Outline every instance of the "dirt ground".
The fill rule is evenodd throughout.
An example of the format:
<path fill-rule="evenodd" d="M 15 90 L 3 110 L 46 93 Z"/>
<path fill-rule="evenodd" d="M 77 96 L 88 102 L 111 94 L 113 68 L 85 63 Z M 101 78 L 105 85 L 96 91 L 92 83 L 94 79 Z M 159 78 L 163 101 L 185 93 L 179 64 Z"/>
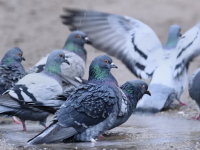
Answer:
<path fill-rule="evenodd" d="M 22 63 L 27 69 L 36 63 L 41 57 L 55 49 L 59 49 L 63 47 L 64 43 L 70 32 L 67 27 L 62 24 L 59 17 L 63 12 L 63 7 L 95 10 L 117 14 L 130 16 L 140 20 L 150 26 L 157 34 L 163 44 L 165 43 L 169 27 L 173 24 L 177 24 L 181 26 L 183 33 L 200 21 L 200 14 L 199 10 L 200 2 L 199 0 L 151 0 L 147 1 L 135 0 L 55 0 L 26 0 L 0 0 L 0 58 L 2 58 L 5 52 L 9 49 L 15 46 L 19 47 L 23 50 L 26 61 Z M 188 103 L 189 105 L 180 108 L 159 113 L 155 116 L 161 117 L 183 119 L 187 119 L 196 114 L 196 103 L 190 99 L 187 89 L 186 89 L 182 96 L 182 101 Z M 112 71 L 114 75 L 117 79 L 120 85 L 128 80 L 137 79 L 118 59 L 112 58 L 119 68 Z M 190 139 L 177 142 L 173 140 L 174 146 L 171 147 L 164 142 L 157 144 L 153 144 L 153 147 L 149 147 L 148 149 L 184 149 L 184 145 L 189 149 L 198 149 L 198 145 L 196 148 L 196 143 L 191 146 Z M 88 53 L 87 60 L 87 67 L 84 78 L 87 79 L 88 75 L 88 67 L 93 58 L 103 53 L 94 49 L 93 47 L 87 46 L 86 47 Z M 188 78 L 196 69 L 200 67 L 200 57 L 197 57 L 190 65 Z M 6 142 L 3 137 L 0 142 L 0 149 L 21 149 Z M 146 149 L 144 143 L 142 148 Z M 27 149 L 23 147 L 22 149 Z"/>

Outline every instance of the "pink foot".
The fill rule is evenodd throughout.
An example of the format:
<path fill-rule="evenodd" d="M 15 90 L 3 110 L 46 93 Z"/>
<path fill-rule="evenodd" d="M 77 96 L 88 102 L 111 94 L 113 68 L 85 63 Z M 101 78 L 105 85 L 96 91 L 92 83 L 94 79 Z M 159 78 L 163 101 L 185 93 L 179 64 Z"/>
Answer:
<path fill-rule="evenodd" d="M 102 135 L 98 136 L 101 137 L 105 137 Z"/>
<path fill-rule="evenodd" d="M 186 106 L 189 105 L 180 101 L 179 107 L 184 106 Z"/>
<path fill-rule="evenodd" d="M 28 130 L 26 129 L 25 120 L 21 119 L 20 119 L 22 123 L 23 127 L 23 131 L 24 131 Z"/>
<path fill-rule="evenodd" d="M 195 117 L 191 118 L 191 120 L 200 120 L 200 114 L 199 114 Z"/>
<path fill-rule="evenodd" d="M 21 122 L 17 120 L 17 118 L 16 117 L 12 117 L 13 121 L 14 119 L 14 124 L 21 124 Z"/>

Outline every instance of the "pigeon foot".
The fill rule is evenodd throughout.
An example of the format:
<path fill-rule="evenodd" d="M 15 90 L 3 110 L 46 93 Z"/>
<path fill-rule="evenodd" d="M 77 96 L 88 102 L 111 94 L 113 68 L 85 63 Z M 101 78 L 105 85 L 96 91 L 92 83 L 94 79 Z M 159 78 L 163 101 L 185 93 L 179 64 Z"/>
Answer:
<path fill-rule="evenodd" d="M 180 103 L 179 102 L 179 107 L 183 106 L 187 106 L 189 105 L 183 102 L 179 101 Z"/>
<path fill-rule="evenodd" d="M 25 120 L 20 119 L 22 123 L 23 128 L 23 132 L 24 131 L 28 130 L 26 129 Z"/>
<path fill-rule="evenodd" d="M 15 116 L 11 118 L 14 120 L 14 124 L 21 124 L 21 122 L 17 120 L 17 118 Z"/>
<path fill-rule="evenodd" d="M 200 112 L 196 117 L 190 118 L 193 120 L 200 120 Z"/>

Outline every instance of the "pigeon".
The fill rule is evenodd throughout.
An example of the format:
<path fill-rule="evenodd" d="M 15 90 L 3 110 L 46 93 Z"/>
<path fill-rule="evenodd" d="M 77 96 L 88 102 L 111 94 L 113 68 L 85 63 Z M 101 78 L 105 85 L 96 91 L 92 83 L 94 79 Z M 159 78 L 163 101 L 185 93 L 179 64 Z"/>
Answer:
<path fill-rule="evenodd" d="M 200 108 L 199 110 L 200 106 L 200 91 L 199 93 L 200 89 L 199 85 L 200 81 L 200 68 L 196 70 L 191 76 L 189 80 L 189 87 L 188 89 L 190 97 L 194 100 L 195 100 L 198 106 L 198 115 L 195 117 L 191 119 L 199 120 L 200 118 Z"/>
<path fill-rule="evenodd" d="M 36 144 L 59 142 L 72 138 L 76 141 L 88 141 L 95 142 L 97 137 L 105 131 L 111 127 L 118 115 L 120 108 L 120 103 L 122 103 L 122 96 L 117 82 L 113 75 L 110 73 L 111 68 L 117 68 L 110 57 L 106 55 L 100 55 L 95 58 L 91 63 L 89 69 L 89 76 L 87 84 L 81 85 L 74 90 L 70 96 L 66 101 L 56 113 L 54 117 L 53 122 L 49 127 L 39 134 L 27 142 L 31 145 Z"/>
<path fill-rule="evenodd" d="M 136 108 L 136 106 L 138 102 L 142 97 L 145 94 L 149 94 L 147 95 L 151 96 L 151 94 L 149 90 L 148 91 L 148 87 L 147 83 L 141 80 L 130 80 L 132 81 L 128 81 L 121 86 L 120 87 L 123 96 L 120 112 L 118 115 L 117 120 L 116 118 L 115 122 L 109 130 L 121 125 L 122 124 L 126 122 L 132 114 Z"/>
<path fill-rule="evenodd" d="M 167 42 L 163 47 L 155 32 L 150 27 L 140 21 L 130 17 L 111 14 L 102 12 L 72 9 L 67 8 L 63 10 L 67 13 L 61 16 L 61 17 L 64 24 L 69 26 L 70 30 L 81 30 L 87 34 L 91 41 L 93 46 L 98 49 L 120 59 L 127 67 L 131 72 L 139 78 L 146 79 L 152 78 L 149 88 L 151 92 L 152 96 L 145 95 L 139 103 L 138 102 L 137 110 L 143 112 L 158 112 L 165 108 L 169 108 L 171 102 L 177 99 L 182 104 L 180 97 L 187 84 L 187 80 L 189 63 L 200 53 L 200 23 L 197 24 L 183 35 L 182 36 L 180 26 L 176 25 L 172 25 L 169 30 L 169 34 Z"/>
<path fill-rule="evenodd" d="M 24 60 L 26 59 L 23 57 L 23 53 L 20 48 L 16 47 L 14 47 L 6 52 L 6 53 L 2 59 L 0 65 L 0 95 L 1 95 L 6 91 L 14 86 L 20 79 L 26 75 L 24 68 L 21 63 L 23 59 Z"/>
<path fill-rule="evenodd" d="M 45 69 L 40 73 L 35 73 L 29 74 L 25 76 L 16 83 L 14 87 L 9 90 L 3 95 L 0 98 L 0 114 L 5 115 L 15 116 L 19 117 L 21 121 L 23 126 L 23 130 L 26 131 L 25 120 L 40 121 L 40 124 L 46 127 L 46 118 L 48 117 L 49 113 L 44 111 L 37 108 L 32 107 L 32 106 L 28 104 L 35 101 L 45 101 L 54 97 L 62 93 L 62 79 L 59 74 L 61 73 L 61 69 L 60 67 L 63 62 L 69 64 L 69 62 L 65 58 L 65 54 L 60 50 L 54 50 L 49 54 L 46 65 Z"/>
<path fill-rule="evenodd" d="M 61 66 L 61 72 L 63 76 L 65 79 L 74 80 L 79 80 L 83 77 L 85 70 L 86 56 L 87 54 L 85 48 L 84 50 L 84 45 L 85 43 L 89 44 L 91 43 L 89 39 L 84 32 L 80 31 L 73 31 L 69 36 L 62 50 L 65 54 L 67 60 L 69 61 L 70 65 L 63 63 Z M 34 72 L 38 73 L 44 70 L 45 65 L 48 57 L 48 54 L 47 56 L 43 58 L 36 64 L 31 68 L 29 69 L 28 73 L 34 73 Z M 63 82 L 67 84 L 67 85 L 71 83 L 67 82 Z"/>
<path fill-rule="evenodd" d="M 6 91 L 13 87 L 20 79 L 26 75 L 24 68 L 21 63 L 23 59 L 25 62 L 25 58 L 23 57 L 23 53 L 21 49 L 17 47 L 15 47 L 11 49 L 7 51 L 7 52 L 2 59 L 0 65 L 0 95 L 1 95 Z M 20 122 L 14 117 L 12 117 L 14 121 L 15 124 L 20 124 Z"/>
<path fill-rule="evenodd" d="M 177 40 L 180 33 L 176 32 L 179 27 L 175 28 L 176 31 L 172 32 L 172 36 L 169 31 L 169 36 L 168 41 L 163 47 L 164 54 L 162 60 L 154 72 L 149 86 L 149 90 L 151 91 L 152 96 L 150 97 L 146 95 L 144 96 L 137 106 L 136 112 L 151 113 L 155 113 L 159 112 L 164 109 L 170 108 L 170 105 L 175 99 L 179 101 L 179 106 L 187 104 L 181 102 L 180 98 L 187 85 L 188 70 L 190 62 L 197 56 L 199 55 L 200 51 L 200 23 L 199 23 L 189 30 L 182 36 L 181 36 L 180 40 Z M 177 37 L 177 39 L 171 40 L 173 36 L 173 32 Z"/>

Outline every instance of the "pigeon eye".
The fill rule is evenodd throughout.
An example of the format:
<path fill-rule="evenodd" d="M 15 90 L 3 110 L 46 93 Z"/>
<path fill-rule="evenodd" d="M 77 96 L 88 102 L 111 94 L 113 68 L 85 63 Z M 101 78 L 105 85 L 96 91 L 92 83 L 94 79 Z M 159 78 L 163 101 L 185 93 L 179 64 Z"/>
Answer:
<path fill-rule="evenodd" d="M 108 60 L 104 60 L 104 63 L 108 63 Z"/>
<path fill-rule="evenodd" d="M 20 52 L 19 54 L 18 52 L 18 56 L 21 56 Z"/>
<path fill-rule="evenodd" d="M 77 38 L 81 38 L 81 36 L 79 35 L 77 35 Z"/>
<path fill-rule="evenodd" d="M 179 32 L 181 32 L 181 28 L 180 27 Z"/>
<path fill-rule="evenodd" d="M 142 88 L 145 88 L 145 85 L 142 85 Z"/>
<path fill-rule="evenodd" d="M 61 54 L 58 56 L 63 57 L 63 55 Z"/>

